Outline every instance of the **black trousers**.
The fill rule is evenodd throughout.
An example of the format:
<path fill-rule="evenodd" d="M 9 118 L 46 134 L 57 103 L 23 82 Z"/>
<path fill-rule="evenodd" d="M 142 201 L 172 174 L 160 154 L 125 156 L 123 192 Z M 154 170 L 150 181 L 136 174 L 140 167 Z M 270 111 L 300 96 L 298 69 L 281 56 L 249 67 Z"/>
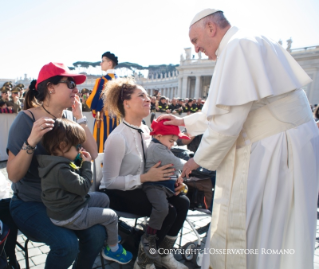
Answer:
<path fill-rule="evenodd" d="M 11 199 L 4 199 L 0 200 L 0 220 L 4 223 L 10 228 L 10 232 L 5 245 L 5 250 L 7 257 L 9 257 L 10 264 L 15 264 L 16 260 L 15 249 L 17 237 L 18 229 L 11 216 L 9 209 L 9 207 Z"/>
<path fill-rule="evenodd" d="M 104 189 L 100 190 L 108 195 L 110 199 L 110 208 L 119 211 L 135 214 L 142 216 L 150 216 L 152 210 L 152 206 L 150 202 L 149 202 L 145 193 L 142 189 L 138 188 L 133 190 L 128 191 L 114 190 Z M 180 229 L 181 229 L 186 218 L 189 207 L 189 199 L 185 195 L 182 194 L 168 198 L 169 206 L 169 212 L 162 225 L 162 229 L 157 232 L 158 244 L 161 242 L 166 235 L 173 236 L 177 236 Z"/>

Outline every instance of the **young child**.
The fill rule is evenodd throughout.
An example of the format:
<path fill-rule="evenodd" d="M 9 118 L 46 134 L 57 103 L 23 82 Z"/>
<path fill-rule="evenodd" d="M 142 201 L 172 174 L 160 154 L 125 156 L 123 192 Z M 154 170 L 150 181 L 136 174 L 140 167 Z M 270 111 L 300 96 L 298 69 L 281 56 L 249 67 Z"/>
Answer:
<path fill-rule="evenodd" d="M 175 195 L 175 185 L 180 173 L 186 161 L 175 156 L 170 150 L 178 138 L 185 139 L 189 139 L 189 137 L 180 132 L 179 127 L 171 125 L 164 125 L 165 120 L 160 121 L 154 120 L 151 125 L 152 130 L 151 134 L 153 138 L 146 152 L 146 162 L 145 173 L 153 166 L 161 161 L 161 165 L 172 164 L 174 165 L 175 171 L 174 175 L 170 177 L 170 180 L 155 182 L 150 182 L 144 183 L 142 187 L 146 194 L 153 208 L 150 217 L 146 232 L 141 239 L 145 254 L 153 259 L 157 259 L 159 257 L 156 245 L 156 232 L 162 228 L 163 222 L 168 213 L 169 205 L 167 198 Z M 150 249 L 156 250 L 151 252 L 150 254 Z"/>
<path fill-rule="evenodd" d="M 38 155 L 37 159 L 39 163 L 39 175 L 41 178 L 42 200 L 47 209 L 47 213 L 51 220 L 55 225 L 64 227 L 75 230 L 83 230 L 97 224 L 105 226 L 108 236 L 107 241 L 107 245 L 102 252 L 103 258 L 123 264 L 129 263 L 132 258 L 132 254 L 124 249 L 118 242 L 118 218 L 116 213 L 111 209 L 107 208 L 109 205 L 109 199 L 106 194 L 97 192 L 88 193 L 91 186 L 92 173 L 91 170 L 91 155 L 80 146 L 86 139 L 85 131 L 80 125 L 75 122 L 65 119 L 56 119 L 53 129 L 44 135 L 42 142 L 45 149 L 50 155 Z"/>

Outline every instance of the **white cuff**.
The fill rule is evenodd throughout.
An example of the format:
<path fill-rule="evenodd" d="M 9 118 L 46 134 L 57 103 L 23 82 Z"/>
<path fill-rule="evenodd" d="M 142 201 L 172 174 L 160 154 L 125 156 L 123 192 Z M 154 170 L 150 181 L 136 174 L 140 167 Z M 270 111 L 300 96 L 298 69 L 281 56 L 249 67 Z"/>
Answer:
<path fill-rule="evenodd" d="M 77 123 L 80 124 L 84 123 L 87 124 L 87 120 L 86 116 L 81 117 L 83 118 L 77 120 Z"/>

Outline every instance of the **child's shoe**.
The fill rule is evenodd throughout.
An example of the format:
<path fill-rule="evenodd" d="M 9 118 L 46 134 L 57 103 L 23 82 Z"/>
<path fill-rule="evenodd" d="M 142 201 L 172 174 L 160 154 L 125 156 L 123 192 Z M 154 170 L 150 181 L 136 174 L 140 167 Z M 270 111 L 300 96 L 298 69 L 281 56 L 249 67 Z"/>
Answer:
<path fill-rule="evenodd" d="M 160 257 L 158 253 L 157 247 L 156 244 L 156 238 L 157 240 L 156 234 L 154 235 L 149 234 L 145 233 L 141 238 L 142 245 L 145 253 L 148 257 L 154 260 L 155 259 L 159 259 Z"/>
<path fill-rule="evenodd" d="M 119 247 L 117 251 L 116 252 L 112 252 L 109 246 L 106 246 L 102 251 L 102 255 L 104 259 L 114 261 L 121 264 L 126 264 L 128 263 L 132 260 L 133 256 L 131 252 L 127 251 L 119 244 Z"/>

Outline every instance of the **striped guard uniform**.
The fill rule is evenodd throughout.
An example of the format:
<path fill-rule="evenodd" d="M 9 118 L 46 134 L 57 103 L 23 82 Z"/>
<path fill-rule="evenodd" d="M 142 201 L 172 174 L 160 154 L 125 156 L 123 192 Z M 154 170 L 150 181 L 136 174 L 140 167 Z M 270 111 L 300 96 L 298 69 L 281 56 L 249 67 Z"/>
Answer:
<path fill-rule="evenodd" d="M 117 75 L 112 73 L 108 73 L 108 74 L 96 80 L 95 85 L 91 93 L 86 102 L 86 104 L 91 108 L 94 119 L 98 111 L 103 112 L 103 119 L 100 125 L 100 131 L 99 142 L 97 133 L 98 135 L 97 120 L 94 121 L 93 136 L 96 141 L 97 141 L 98 145 L 98 152 L 103 154 L 104 147 L 104 143 L 112 131 L 116 128 L 120 121 L 115 117 L 109 116 L 107 111 L 103 111 L 103 105 L 102 92 L 107 82 L 113 79 L 118 79 Z"/>

